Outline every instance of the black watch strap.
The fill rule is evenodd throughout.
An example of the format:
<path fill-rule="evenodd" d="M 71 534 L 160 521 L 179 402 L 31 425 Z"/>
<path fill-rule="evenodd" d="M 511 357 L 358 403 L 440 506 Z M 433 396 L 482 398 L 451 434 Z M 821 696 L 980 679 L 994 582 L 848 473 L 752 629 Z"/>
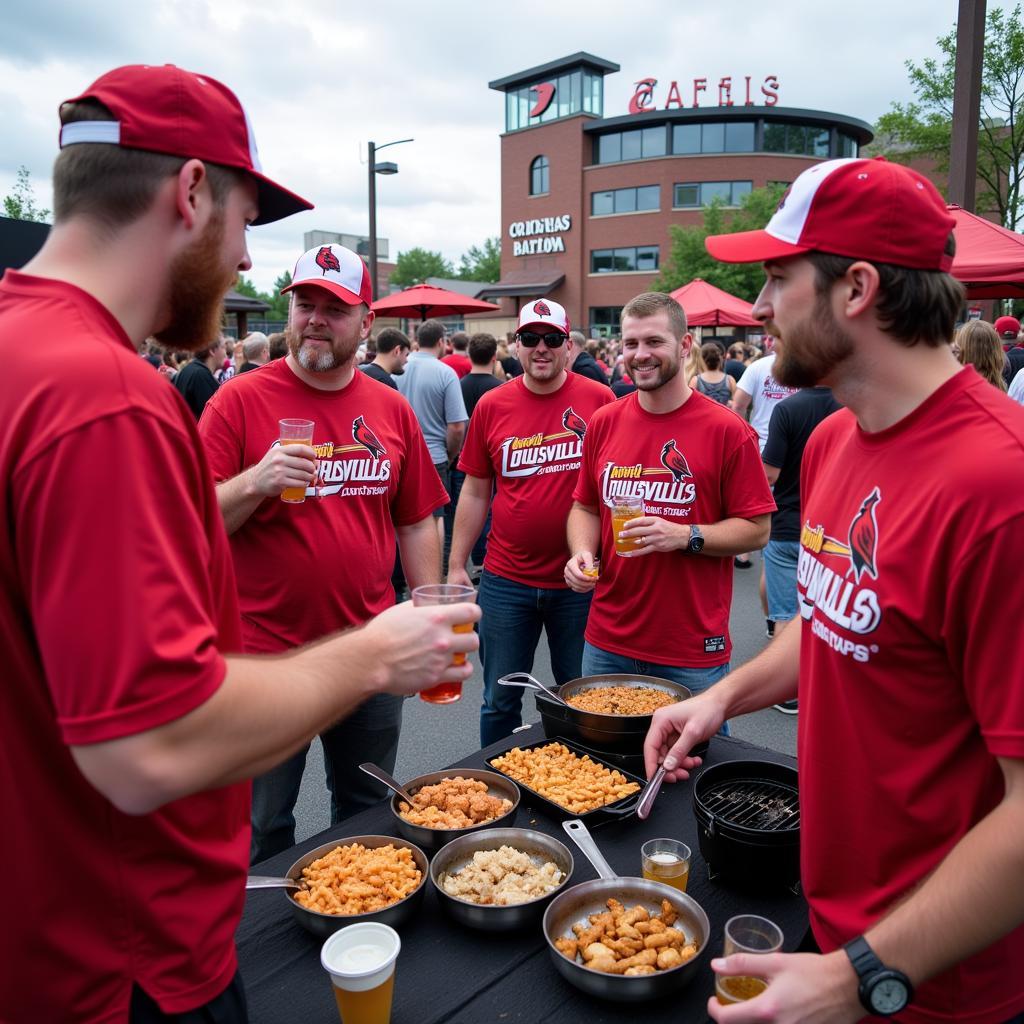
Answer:
<path fill-rule="evenodd" d="M 901 972 L 887 967 L 877 956 L 864 936 L 858 936 L 844 945 L 844 949 L 859 979 L 858 994 L 862 1006 L 870 1013 L 880 1016 L 889 1016 L 893 1013 L 900 1012 L 913 997 L 913 988 L 907 976 Z M 905 994 L 901 1001 L 901 1005 L 887 1012 L 877 1004 L 879 1000 L 871 998 L 874 990 L 883 984 L 887 984 L 891 988 L 896 985 L 896 993 L 901 987 Z"/>

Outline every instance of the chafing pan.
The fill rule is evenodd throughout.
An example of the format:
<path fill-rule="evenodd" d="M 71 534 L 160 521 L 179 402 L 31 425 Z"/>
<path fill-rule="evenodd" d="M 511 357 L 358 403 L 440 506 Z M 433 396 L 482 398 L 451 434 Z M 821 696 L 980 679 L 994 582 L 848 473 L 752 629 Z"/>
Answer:
<path fill-rule="evenodd" d="M 359 922 L 373 921 L 385 924 L 397 929 L 406 923 L 415 915 L 423 901 L 429 869 L 428 859 L 421 849 L 409 842 L 391 836 L 366 835 L 337 839 L 313 849 L 294 862 L 283 877 L 300 882 L 303 869 L 317 859 L 333 851 L 336 847 L 359 844 L 371 850 L 392 844 L 397 848 L 409 848 L 422 877 L 416 889 L 402 900 L 378 911 L 355 915 L 337 915 L 327 914 L 304 907 L 293 898 L 291 889 L 285 895 L 296 921 L 309 932 L 321 938 L 326 938 L 347 925 Z M 246 889 L 268 887 L 279 880 L 251 876 Z"/>
<path fill-rule="evenodd" d="M 710 935 L 710 924 L 706 913 L 693 898 L 665 884 L 634 877 L 618 877 L 601 855 L 585 828 L 579 821 L 566 821 L 563 826 L 601 875 L 600 879 L 579 884 L 563 891 L 552 900 L 544 914 L 543 930 L 555 968 L 567 982 L 590 995 L 614 1002 L 634 1002 L 667 996 L 684 988 L 701 968 Z M 681 966 L 647 975 L 632 977 L 605 974 L 586 967 L 562 954 L 555 946 L 555 940 L 572 935 L 573 924 L 589 925 L 588 916 L 608 910 L 606 901 L 613 897 L 628 907 L 643 905 L 652 913 L 660 911 L 662 899 L 667 899 L 679 914 L 675 926 L 683 931 L 688 939 L 696 939 L 698 944 L 697 956 Z"/>
<path fill-rule="evenodd" d="M 497 772 L 472 768 L 454 768 L 419 776 L 406 783 L 405 788 L 413 796 L 424 786 L 459 777 L 481 781 L 487 783 L 489 796 L 512 800 L 512 808 L 504 814 L 490 821 L 460 829 L 435 829 L 413 824 L 402 817 L 399 808 L 402 799 L 395 794 L 390 801 L 390 807 L 402 835 L 429 851 L 437 850 L 454 839 L 486 829 L 512 825 L 519 807 L 520 791 L 514 782 Z"/>
<path fill-rule="evenodd" d="M 568 848 L 556 839 L 537 831 L 512 828 L 499 828 L 460 837 L 447 844 L 435 855 L 431 864 L 430 877 L 444 910 L 456 921 L 469 927 L 489 931 L 512 930 L 539 923 L 545 908 L 557 893 L 565 889 L 574 870 L 573 858 Z M 456 873 L 472 861 L 475 852 L 497 850 L 502 844 L 527 853 L 538 867 L 552 861 L 564 875 L 558 887 L 550 893 L 526 903 L 507 906 L 481 905 L 449 894 L 444 890 L 442 876 Z"/>

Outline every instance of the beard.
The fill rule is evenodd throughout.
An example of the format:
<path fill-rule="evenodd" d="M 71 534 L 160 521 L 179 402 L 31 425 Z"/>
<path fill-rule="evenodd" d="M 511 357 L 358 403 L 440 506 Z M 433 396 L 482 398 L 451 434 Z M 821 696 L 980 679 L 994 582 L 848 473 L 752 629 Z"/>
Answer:
<path fill-rule="evenodd" d="M 304 344 L 304 337 L 289 325 L 285 332 L 289 351 L 304 370 L 313 373 L 325 373 L 345 364 L 353 358 L 359 346 L 360 341 L 358 328 L 353 336 L 348 338 L 326 331 L 309 333 L 318 337 L 330 337 L 330 348 L 314 349 Z"/>
<path fill-rule="evenodd" d="M 161 344 L 172 350 L 196 351 L 210 346 L 220 335 L 225 295 L 237 278 L 237 268 L 224 268 L 222 250 L 225 231 L 225 219 L 222 211 L 217 211 L 201 236 L 173 260 L 170 269 L 169 317 L 166 325 L 153 335 Z"/>
<path fill-rule="evenodd" d="M 664 386 L 678 375 L 680 368 L 680 358 L 669 358 L 658 362 L 658 371 L 655 377 L 640 380 L 635 374 L 633 361 L 624 364 L 624 371 L 633 382 L 637 389 L 643 391 L 654 391 Z"/>
<path fill-rule="evenodd" d="M 826 296 L 818 295 L 811 315 L 782 333 L 773 322 L 766 322 L 765 329 L 777 339 L 775 361 L 771 375 L 780 383 L 789 387 L 812 387 L 822 383 L 837 366 L 851 357 L 854 350 L 854 344 L 850 335 L 841 329 L 835 319 Z"/>

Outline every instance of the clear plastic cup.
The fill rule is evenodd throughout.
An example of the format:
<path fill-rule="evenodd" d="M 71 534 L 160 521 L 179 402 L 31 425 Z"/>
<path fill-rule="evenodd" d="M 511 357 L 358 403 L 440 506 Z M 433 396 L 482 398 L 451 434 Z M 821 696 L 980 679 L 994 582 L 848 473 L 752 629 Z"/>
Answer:
<path fill-rule="evenodd" d="M 374 922 L 362 922 L 342 928 L 326 940 L 321 951 L 321 964 L 331 977 L 334 993 L 342 1024 L 390 1024 L 395 967 L 401 944 L 399 935 L 389 926 Z"/>

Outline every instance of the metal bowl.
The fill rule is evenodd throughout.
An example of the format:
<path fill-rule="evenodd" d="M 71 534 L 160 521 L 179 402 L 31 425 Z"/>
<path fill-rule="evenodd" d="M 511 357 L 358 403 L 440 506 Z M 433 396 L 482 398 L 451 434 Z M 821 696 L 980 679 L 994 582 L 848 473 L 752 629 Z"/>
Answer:
<path fill-rule="evenodd" d="M 678 991 L 690 982 L 700 968 L 710 937 L 710 925 L 706 913 L 692 897 L 662 883 L 631 877 L 591 880 L 563 891 L 549 903 L 543 919 L 543 930 L 555 968 L 566 981 L 587 994 L 609 1001 L 630 1002 L 659 998 Z M 652 913 L 660 910 L 661 899 L 668 899 L 679 915 L 675 926 L 684 931 L 688 939 L 697 938 L 698 955 L 681 966 L 642 976 L 610 975 L 595 971 L 565 956 L 553 945 L 556 939 L 571 936 L 573 924 L 589 924 L 588 916 L 607 910 L 606 900 L 615 897 L 626 906 L 643 905 Z"/>
<path fill-rule="evenodd" d="M 308 931 L 321 938 L 326 938 L 347 925 L 359 922 L 373 921 L 386 924 L 396 929 L 405 924 L 415 915 L 424 900 L 429 864 L 426 854 L 417 846 L 392 836 L 366 835 L 338 839 L 315 848 L 301 857 L 288 870 L 285 876 L 301 881 L 303 869 L 315 860 L 329 853 L 339 846 L 359 844 L 369 849 L 375 849 L 391 844 L 398 848 L 409 848 L 422 876 L 416 889 L 405 898 L 380 910 L 362 914 L 350 915 L 327 914 L 304 907 L 293 898 L 290 891 L 286 892 L 286 897 L 297 922 Z"/>
<path fill-rule="evenodd" d="M 484 931 L 506 931 L 533 925 L 539 922 L 545 908 L 557 894 L 565 889 L 574 870 L 574 861 L 569 849 L 559 841 L 539 831 L 513 828 L 500 828 L 461 837 L 448 843 L 434 856 L 430 871 L 430 878 L 444 910 L 458 923 Z M 459 871 L 471 862 L 475 852 L 498 849 L 503 844 L 530 855 L 537 867 L 553 861 L 563 875 L 561 883 L 551 892 L 528 902 L 507 906 L 481 905 L 447 893 L 443 887 L 441 876 Z"/>
<path fill-rule="evenodd" d="M 419 776 L 405 784 L 405 788 L 413 797 L 422 786 L 437 784 L 443 780 L 459 777 L 481 781 L 487 783 L 489 796 L 512 800 L 512 807 L 505 814 L 486 822 L 458 829 L 436 829 L 411 823 L 402 817 L 399 810 L 400 797 L 394 794 L 390 801 L 390 808 L 401 834 L 427 851 L 435 851 L 453 840 L 469 834 L 500 826 L 511 826 L 518 810 L 520 799 L 520 790 L 512 780 L 493 771 L 471 768 L 456 768 Z"/>

